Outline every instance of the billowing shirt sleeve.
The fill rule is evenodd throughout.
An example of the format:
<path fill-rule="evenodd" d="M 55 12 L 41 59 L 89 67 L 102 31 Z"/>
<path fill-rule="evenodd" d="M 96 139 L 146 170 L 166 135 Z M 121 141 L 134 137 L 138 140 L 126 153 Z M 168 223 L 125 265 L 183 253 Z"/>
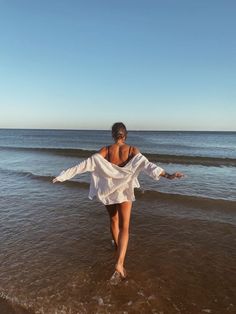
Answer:
<path fill-rule="evenodd" d="M 70 179 L 76 175 L 79 174 L 86 172 L 90 172 L 94 171 L 95 165 L 94 161 L 93 156 L 92 156 L 87 159 L 83 161 L 77 165 L 61 172 L 55 179 L 58 181 L 62 182 Z"/>
<path fill-rule="evenodd" d="M 160 175 L 164 170 L 164 169 L 151 162 L 149 162 L 149 161 L 145 156 L 145 159 L 142 170 L 149 176 L 156 180 L 158 180 L 160 179 Z"/>

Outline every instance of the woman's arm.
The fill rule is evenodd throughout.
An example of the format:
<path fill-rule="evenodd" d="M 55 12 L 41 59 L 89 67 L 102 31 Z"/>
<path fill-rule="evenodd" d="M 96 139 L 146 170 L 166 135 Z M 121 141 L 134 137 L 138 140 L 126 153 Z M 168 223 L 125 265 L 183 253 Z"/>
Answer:
<path fill-rule="evenodd" d="M 140 150 L 136 147 L 134 147 L 136 146 L 132 147 L 132 152 L 131 150 L 132 156 L 132 157 L 138 154 L 139 152 L 140 154 Z"/>
<path fill-rule="evenodd" d="M 56 178 L 54 178 L 52 182 L 54 183 L 58 182 L 62 182 L 70 179 L 76 175 L 79 174 L 89 171 L 93 171 L 95 166 L 94 162 L 93 157 L 89 157 L 89 158 L 83 161 L 77 165 L 61 172 Z"/>
<path fill-rule="evenodd" d="M 182 173 L 178 172 L 176 172 L 172 174 L 167 173 L 164 169 L 151 162 L 145 157 L 145 160 L 143 170 L 145 173 L 151 177 L 156 180 L 159 180 L 160 177 L 165 177 L 163 178 L 171 179 L 180 178 L 184 176 Z"/>

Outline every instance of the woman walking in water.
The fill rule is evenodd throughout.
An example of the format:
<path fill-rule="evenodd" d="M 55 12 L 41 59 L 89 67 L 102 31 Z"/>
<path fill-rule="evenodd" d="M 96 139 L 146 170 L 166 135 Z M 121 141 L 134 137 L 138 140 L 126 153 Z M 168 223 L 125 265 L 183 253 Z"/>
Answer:
<path fill-rule="evenodd" d="M 165 170 L 150 162 L 139 151 L 137 147 L 126 144 L 127 135 L 128 133 L 124 123 L 118 122 L 112 125 L 112 136 L 114 140 L 114 144 L 101 148 L 99 152 L 93 155 L 79 164 L 62 172 L 60 175 L 53 179 L 53 183 L 58 182 L 62 182 L 84 172 L 91 171 L 91 181 L 89 195 L 90 200 L 95 196 L 104 204 L 108 212 L 110 219 L 110 228 L 111 232 L 117 252 L 115 270 L 110 280 L 116 282 L 126 277 L 126 271 L 124 267 L 124 263 L 128 244 L 130 219 L 132 203 L 135 199 L 134 194 L 134 188 L 140 187 L 137 177 L 141 171 L 143 171 L 157 181 L 161 177 L 169 179 L 179 178 L 183 177 L 183 173 L 177 172 L 170 174 L 166 173 Z"/>

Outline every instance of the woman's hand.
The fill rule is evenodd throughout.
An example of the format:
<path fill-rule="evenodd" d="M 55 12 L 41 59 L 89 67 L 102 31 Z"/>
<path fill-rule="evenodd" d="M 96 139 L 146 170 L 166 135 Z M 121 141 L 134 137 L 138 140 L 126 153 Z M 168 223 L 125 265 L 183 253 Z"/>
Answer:
<path fill-rule="evenodd" d="M 185 176 L 184 174 L 180 172 L 176 172 L 172 174 L 169 174 L 164 171 L 161 175 L 163 177 L 168 179 L 172 179 L 170 180 L 177 178 L 179 179 Z"/>
<path fill-rule="evenodd" d="M 52 180 L 53 183 L 60 182 L 56 179 L 58 178 L 55 178 Z"/>
<path fill-rule="evenodd" d="M 173 179 L 176 178 L 180 179 L 181 178 L 185 176 L 183 173 L 179 172 L 175 172 L 172 176 L 174 176 Z"/>

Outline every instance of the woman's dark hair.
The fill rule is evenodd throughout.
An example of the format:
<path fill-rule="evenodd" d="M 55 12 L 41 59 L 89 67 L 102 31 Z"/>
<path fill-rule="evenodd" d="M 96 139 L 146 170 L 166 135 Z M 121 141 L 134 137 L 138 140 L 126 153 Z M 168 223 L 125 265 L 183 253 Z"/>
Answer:
<path fill-rule="evenodd" d="M 115 140 L 117 140 L 122 138 L 126 138 L 128 133 L 125 125 L 121 122 L 117 122 L 112 125 L 112 135 Z"/>

